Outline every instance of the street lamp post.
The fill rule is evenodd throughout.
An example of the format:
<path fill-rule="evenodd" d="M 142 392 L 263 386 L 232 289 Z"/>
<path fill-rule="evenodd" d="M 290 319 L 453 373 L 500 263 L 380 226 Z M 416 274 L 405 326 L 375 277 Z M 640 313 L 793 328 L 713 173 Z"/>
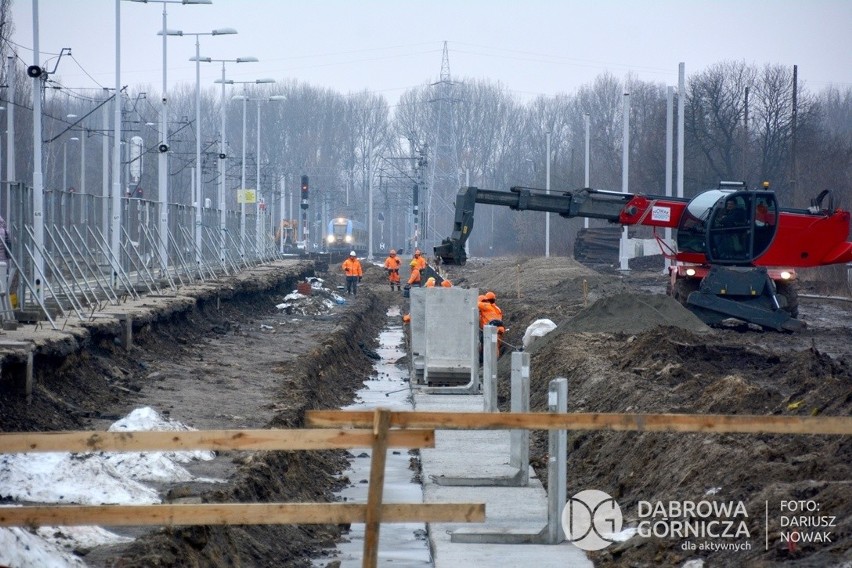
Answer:
<path fill-rule="evenodd" d="M 196 65 L 195 106 L 196 156 L 195 197 L 195 239 L 196 261 L 199 266 L 203 260 L 202 241 L 202 205 L 203 199 L 202 190 L 201 133 L 201 122 L 200 71 L 200 64 L 202 60 L 200 56 L 200 43 L 199 36 L 206 35 L 212 36 L 237 34 L 237 30 L 230 28 L 220 28 L 207 32 L 185 32 L 181 30 L 168 31 L 168 35 L 180 36 L 195 35 L 195 56 L 189 60 L 194 61 Z"/>
<path fill-rule="evenodd" d="M 83 124 L 81 118 L 80 125 L 80 135 L 79 139 L 80 143 L 80 181 L 78 191 L 81 200 L 80 217 L 83 224 L 88 223 L 88 204 L 85 196 L 86 192 L 86 144 L 87 132 Z M 77 114 L 68 114 L 67 118 L 72 119 L 77 118 Z"/>
<path fill-rule="evenodd" d="M 247 84 L 266 84 L 275 83 L 274 79 L 258 79 L 254 81 L 237 81 L 229 80 L 225 82 L 228 84 L 243 84 L 243 95 L 235 97 L 233 99 L 242 100 L 242 141 L 241 190 L 245 193 L 246 185 L 246 107 L 249 98 L 247 92 Z M 240 205 L 240 251 L 241 257 L 245 257 L 246 221 L 246 206 L 245 199 L 242 199 Z"/>
<path fill-rule="evenodd" d="M 550 180 L 551 158 L 551 131 L 547 130 L 546 135 L 546 194 L 550 195 Z M 545 219 L 545 257 L 550 258 L 550 212 L 546 212 Z"/>
<path fill-rule="evenodd" d="M 68 191 L 67 174 L 67 141 L 73 141 L 75 142 L 81 140 L 77 137 L 71 137 L 63 143 L 63 183 L 62 192 Z"/>
<path fill-rule="evenodd" d="M 233 99 L 246 101 L 249 100 L 257 102 L 257 132 L 256 151 L 257 155 L 256 164 L 256 190 L 258 202 L 256 221 L 256 246 L 259 251 L 262 244 L 263 227 L 260 218 L 261 217 L 259 203 L 262 195 L 261 190 L 261 103 L 265 101 L 282 101 L 287 99 L 282 95 L 274 95 L 262 98 L 248 98 L 244 95 L 238 95 Z M 245 172 L 245 157 L 243 160 L 243 172 Z"/>
<path fill-rule="evenodd" d="M 240 63 L 253 62 L 258 62 L 257 57 L 242 57 L 234 59 L 214 59 L 207 57 L 203 58 L 197 57 L 200 62 L 222 62 L 222 78 L 214 83 L 222 83 L 222 93 L 221 98 L 222 104 L 221 115 L 221 128 L 219 162 L 220 183 L 219 198 L 221 239 L 220 244 L 220 260 L 224 267 L 226 260 L 226 243 L 227 219 L 225 205 L 225 176 L 226 170 L 225 166 L 226 154 L 226 140 L 225 136 L 226 132 L 226 111 L 227 103 L 225 90 L 226 80 L 226 69 L 225 64 L 228 62 Z"/>
<path fill-rule="evenodd" d="M 159 154 L 158 163 L 158 196 L 160 212 L 159 234 L 160 238 L 159 251 L 161 270 L 164 273 L 168 271 L 168 155 L 169 148 L 168 141 L 167 78 L 167 38 L 169 34 L 167 26 L 167 4 L 211 4 L 213 0 L 130 0 L 136 2 L 147 3 L 151 1 L 155 1 L 163 4 L 162 21 L 162 29 L 159 33 L 162 37 L 162 86 L 160 128 L 158 150 Z"/>

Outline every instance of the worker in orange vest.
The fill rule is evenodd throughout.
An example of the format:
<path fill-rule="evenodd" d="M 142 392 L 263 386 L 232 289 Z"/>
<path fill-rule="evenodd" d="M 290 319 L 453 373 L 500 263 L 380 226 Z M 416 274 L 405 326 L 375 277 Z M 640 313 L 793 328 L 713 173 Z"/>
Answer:
<path fill-rule="evenodd" d="M 425 269 L 428 265 L 426 258 L 422 254 L 421 249 L 415 249 L 413 259 L 417 264 L 417 268 L 421 271 Z"/>
<path fill-rule="evenodd" d="M 452 282 L 446 278 L 442 280 L 441 285 L 443 287 L 447 288 L 452 287 Z"/>
<path fill-rule="evenodd" d="M 409 288 L 413 286 L 420 287 L 421 285 L 421 275 L 417 260 L 413 259 L 410 263 L 410 276 L 407 282 Z"/>
<path fill-rule="evenodd" d="M 342 269 L 346 277 L 346 294 L 357 295 L 357 285 L 361 280 L 363 273 L 362 267 L 360 262 L 358 259 L 355 251 L 351 251 L 349 257 L 343 262 Z"/>
<path fill-rule="evenodd" d="M 430 288 L 435 287 L 435 282 L 436 282 L 434 277 L 429 277 L 426 281 L 425 286 L 426 288 Z"/>
<path fill-rule="evenodd" d="M 395 285 L 398 292 L 401 290 L 400 283 L 399 269 L 401 265 L 401 260 L 397 257 L 395 249 L 391 249 L 387 258 L 385 259 L 384 266 L 387 272 L 391 291 L 393 291 Z"/>
<path fill-rule="evenodd" d="M 491 325 L 497 328 L 498 343 L 497 348 L 498 357 L 502 352 L 502 339 L 505 332 L 505 328 L 502 320 L 503 316 L 502 309 L 496 305 L 496 294 L 490 291 L 478 297 L 478 305 L 480 317 L 480 334 L 484 325 Z"/>

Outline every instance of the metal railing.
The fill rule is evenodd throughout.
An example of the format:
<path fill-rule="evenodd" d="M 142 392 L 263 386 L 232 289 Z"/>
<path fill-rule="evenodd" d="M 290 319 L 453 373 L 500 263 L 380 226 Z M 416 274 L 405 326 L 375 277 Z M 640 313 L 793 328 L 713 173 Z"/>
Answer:
<path fill-rule="evenodd" d="M 273 226 L 269 213 L 246 214 L 245 242 L 240 240 L 240 211 L 227 210 L 222 228 L 220 210 L 202 207 L 198 226 L 196 206 L 182 204 L 168 204 L 168 233 L 165 237 L 165 263 L 159 252 L 164 238 L 160 233 L 160 202 L 124 196 L 119 203 L 121 217 L 118 253 L 111 248 L 110 215 L 113 200 L 96 195 L 54 190 L 45 190 L 43 203 L 44 239 L 35 239 L 33 220 L 33 190 L 21 183 L 8 183 L 4 210 L 11 239 L 7 252 L 10 276 L 9 289 L 17 301 L 19 317 L 30 319 L 46 319 L 55 329 L 54 317 L 77 317 L 85 321 L 87 314 L 105 305 L 116 305 L 128 298 L 138 298 L 140 294 L 160 295 L 194 283 L 216 279 L 280 257 L 272 232 Z M 43 270 L 33 259 L 43 257 Z"/>

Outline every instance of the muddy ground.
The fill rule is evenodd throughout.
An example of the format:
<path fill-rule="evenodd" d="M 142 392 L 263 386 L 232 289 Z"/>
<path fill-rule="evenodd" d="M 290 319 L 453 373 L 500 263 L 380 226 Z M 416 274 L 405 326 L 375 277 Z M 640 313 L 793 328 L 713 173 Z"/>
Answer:
<path fill-rule="evenodd" d="M 690 413 L 849 416 L 852 412 L 852 303 L 803 299 L 799 310 L 809 329 L 796 335 L 757 331 L 739 326 L 709 330 L 689 312 L 663 294 L 665 286 L 661 259 L 642 259 L 626 275 L 606 267 L 594 271 L 566 258 L 544 259 L 501 259 L 447 270 L 453 282 L 496 292 L 508 328 L 506 341 L 519 347 L 525 327 L 538 318 L 550 318 L 560 327 L 531 347 L 531 403 L 534 411 L 546 411 L 548 382 L 555 377 L 568 378 L 569 411 Z M 613 495 L 625 513 L 626 524 L 637 523 L 637 501 L 713 500 L 745 503 L 752 550 L 732 552 L 683 551 L 683 539 L 636 536 L 592 556 L 598 566 L 678 566 L 690 559 L 703 558 L 711 566 L 775 565 L 830 566 L 852 561 L 852 438 L 837 436 L 725 435 L 593 432 L 573 432 L 569 434 L 568 496 L 585 489 L 598 489 Z M 780 542 L 781 500 L 818 501 L 822 515 L 835 516 L 830 543 L 787 545 Z M 807 292 L 849 296 L 842 272 L 838 280 L 805 273 L 802 289 Z M 546 477 L 547 434 L 535 432 L 530 457 L 540 476 Z M 501 407 L 508 409 L 508 379 L 500 382 Z M 509 377 L 509 356 L 501 357 L 500 377 Z M 764 549 L 766 502 L 769 520 L 769 550 Z"/>
<path fill-rule="evenodd" d="M 569 379 L 569 410 L 583 411 L 849 415 L 852 410 L 851 305 L 838 301 L 801 300 L 801 316 L 810 327 L 795 335 L 732 328 L 709 331 L 677 304 L 662 296 L 665 286 L 661 259 L 644 260 L 626 275 L 605 267 L 595 270 L 564 258 L 545 259 L 495 259 L 446 269 L 454 284 L 496 291 L 508 328 L 506 342 L 519 346 L 526 326 L 537 318 L 551 318 L 561 327 L 532 347 L 532 409 L 546 410 L 547 381 L 560 375 Z M 109 334 L 95 335 L 85 349 L 70 356 L 36 357 L 37 387 L 32 405 L 26 406 L 19 395 L 0 388 L 0 427 L 1 431 L 99 429 L 138 406 L 150 406 L 195 428 L 232 428 L 301 425 L 304 410 L 346 405 L 371 369 L 369 348 L 386 320 L 386 308 L 402 299 L 387 289 L 382 271 L 368 266 L 358 298 L 323 315 L 284 314 L 274 307 L 314 268 L 302 265 L 282 276 L 259 275 L 252 286 L 228 284 L 234 291 L 221 305 L 208 296 L 164 321 L 147 323 L 136 329 L 134 349 L 126 353 Z M 681 551 L 678 540 L 635 537 L 593 556 L 599 566 L 679 565 L 699 556 L 713 566 L 774 565 L 826 566 L 852 560 L 852 441 L 847 437 L 608 433 L 569 433 L 569 496 L 583 489 L 600 489 L 615 496 L 630 521 L 638 500 L 714 499 L 745 501 L 754 550 L 734 553 Z M 131 545 L 81 552 L 91 566 L 303 566 L 342 535 L 338 526 L 279 527 L 203 527 L 134 531 L 139 538 Z M 337 476 L 346 464 L 344 452 L 230 452 L 192 468 L 197 475 L 229 479 L 226 485 L 182 484 L 160 488 L 172 502 L 325 501 L 343 482 Z M 779 515 L 770 516 L 771 550 L 762 549 L 764 501 L 776 510 L 781 499 L 812 499 L 837 520 L 831 544 L 788 546 L 779 545 Z M 838 279 L 816 276 L 806 282 L 806 292 L 848 296 L 848 290 Z M 546 460 L 546 434 L 535 432 L 530 457 L 542 477 Z M 331 288 L 343 283 L 335 270 L 326 281 Z M 501 405 L 507 406 L 508 385 L 501 384 Z M 508 377 L 508 356 L 501 360 L 501 377 Z"/>
<path fill-rule="evenodd" d="M 314 275 L 313 264 L 301 264 L 273 277 L 268 270 L 260 271 L 243 290 L 239 282 L 224 282 L 223 286 L 235 289 L 229 301 L 199 300 L 193 308 L 134 330 L 134 347 L 127 353 L 112 336 L 93 337 L 85 350 L 67 357 L 36 357 L 36 388 L 31 406 L 9 389 L 0 390 L 0 430 L 7 431 L 102 429 L 134 408 L 150 406 L 171 418 L 200 429 L 301 427 L 305 409 L 336 408 L 349 403 L 371 371 L 370 347 L 384 323 L 390 294 L 375 294 L 365 285 L 356 299 L 320 315 L 289 314 L 276 308 L 304 277 Z M 151 567 L 220 566 L 304 566 L 341 536 L 340 526 L 297 526 L 195 527 L 152 530 L 113 528 L 117 532 L 140 537 L 132 544 L 80 551 L 89 566 Z M 159 487 L 167 502 L 319 502 L 331 500 L 343 482 L 337 476 L 347 465 L 344 451 L 330 452 L 222 452 L 212 462 L 199 462 L 189 467 L 196 475 L 228 480 L 227 484 L 188 483 Z M 333 272 L 324 285 L 333 289 L 341 283 Z M 378 276 L 368 271 L 365 280 Z"/>

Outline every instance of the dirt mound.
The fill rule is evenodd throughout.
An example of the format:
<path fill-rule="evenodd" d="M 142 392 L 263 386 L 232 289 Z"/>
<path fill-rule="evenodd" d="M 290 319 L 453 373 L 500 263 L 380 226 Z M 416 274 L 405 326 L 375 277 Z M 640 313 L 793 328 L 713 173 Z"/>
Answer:
<path fill-rule="evenodd" d="M 494 291 L 501 296 L 510 296 L 514 297 L 547 294 L 566 282 L 581 282 L 583 278 L 592 279 L 599 277 L 597 273 L 570 258 L 564 257 L 541 258 L 507 257 L 487 260 L 472 259 L 463 267 L 444 267 L 454 284 Z M 582 287 L 578 291 L 582 293 Z"/>
<path fill-rule="evenodd" d="M 583 310 L 560 326 L 567 331 L 639 333 L 660 325 L 667 325 L 689 330 L 695 333 L 708 333 L 711 329 L 696 316 L 671 297 L 662 295 L 620 293 L 600 299 L 588 308 Z"/>

